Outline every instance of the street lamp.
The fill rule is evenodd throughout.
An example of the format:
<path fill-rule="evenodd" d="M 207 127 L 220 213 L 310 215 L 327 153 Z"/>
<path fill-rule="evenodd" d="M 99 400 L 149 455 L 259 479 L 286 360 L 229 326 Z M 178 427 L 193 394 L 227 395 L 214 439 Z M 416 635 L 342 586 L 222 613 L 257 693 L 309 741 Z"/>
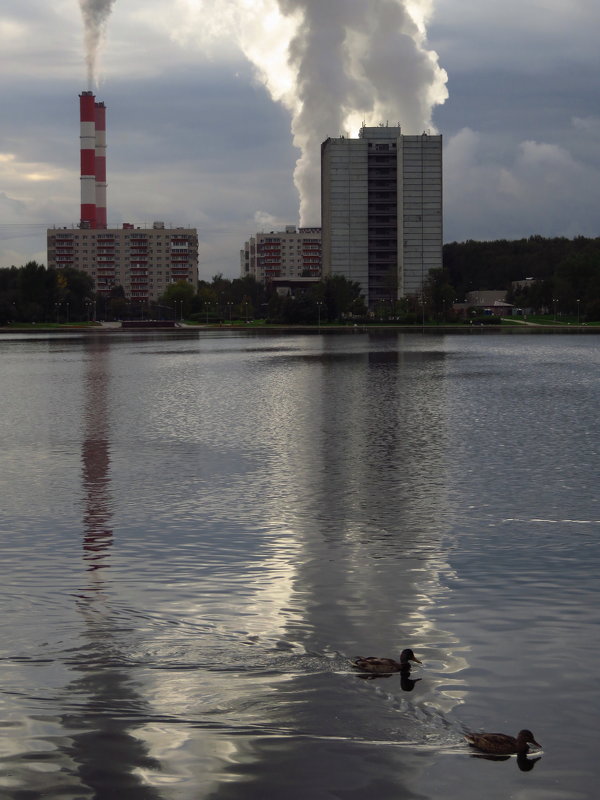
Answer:
<path fill-rule="evenodd" d="M 580 299 L 577 299 L 577 323 L 579 326 L 580 322 Z"/>
<path fill-rule="evenodd" d="M 208 301 L 206 304 L 206 323 L 208 326 L 208 322 L 209 308 L 211 304 Z"/>
<path fill-rule="evenodd" d="M 317 301 L 318 319 L 318 329 L 320 332 L 321 316 L 321 311 L 322 301 Z"/>
<path fill-rule="evenodd" d="M 229 322 L 231 325 L 232 315 L 232 307 L 233 303 L 230 301 L 227 302 L 227 303 L 229 315 Z"/>
<path fill-rule="evenodd" d="M 557 304 L 558 300 L 557 298 L 553 298 L 554 310 L 554 322 L 558 321 L 557 320 Z"/>

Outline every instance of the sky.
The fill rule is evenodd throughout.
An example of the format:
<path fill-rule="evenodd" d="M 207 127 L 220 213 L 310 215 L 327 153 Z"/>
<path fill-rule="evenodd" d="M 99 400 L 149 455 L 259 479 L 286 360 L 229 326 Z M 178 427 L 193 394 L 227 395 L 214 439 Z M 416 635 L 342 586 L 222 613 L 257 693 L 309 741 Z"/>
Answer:
<path fill-rule="evenodd" d="M 403 133 L 442 133 L 444 145 L 444 238 L 445 242 L 541 236 L 600 236 L 600 50 L 597 45 L 600 4 L 591 0 L 478 0 L 237 0 L 80 0 L 4 0 L 0 13 L 1 54 L 0 73 L 0 267 L 46 261 L 46 227 L 77 225 L 79 218 L 79 93 L 90 88 L 107 106 L 108 225 L 164 223 L 198 228 L 200 278 L 239 276 L 239 252 L 245 240 L 258 230 L 276 230 L 288 224 L 320 225 L 319 176 L 320 143 L 328 136 L 356 135 L 361 123 L 400 125 Z"/>

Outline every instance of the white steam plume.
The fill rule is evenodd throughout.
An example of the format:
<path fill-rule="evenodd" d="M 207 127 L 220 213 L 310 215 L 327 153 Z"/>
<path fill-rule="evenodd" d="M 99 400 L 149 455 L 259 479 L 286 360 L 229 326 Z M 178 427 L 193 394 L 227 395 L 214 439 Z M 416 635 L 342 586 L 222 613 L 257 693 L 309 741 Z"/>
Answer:
<path fill-rule="evenodd" d="M 300 198 L 300 225 L 318 225 L 320 201 L 320 145 L 329 136 L 356 135 L 361 125 L 400 124 L 405 133 L 418 133 L 432 129 L 432 110 L 447 99 L 446 72 L 439 66 L 437 54 L 426 47 L 426 23 L 431 13 L 433 0 L 181 0 L 204 29 L 204 36 L 234 36 L 274 100 L 283 103 L 290 111 L 293 140 L 301 153 L 295 168 L 294 179 Z"/>
<path fill-rule="evenodd" d="M 79 0 L 84 23 L 84 37 L 88 87 L 91 88 L 97 81 L 96 69 L 99 50 L 104 34 L 107 20 L 115 0 Z"/>

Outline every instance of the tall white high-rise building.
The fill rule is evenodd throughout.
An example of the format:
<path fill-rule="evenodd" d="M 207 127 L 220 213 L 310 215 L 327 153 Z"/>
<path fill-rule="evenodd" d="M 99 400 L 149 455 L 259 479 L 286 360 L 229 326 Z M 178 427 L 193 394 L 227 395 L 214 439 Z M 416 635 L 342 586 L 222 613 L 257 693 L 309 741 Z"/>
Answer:
<path fill-rule="evenodd" d="M 387 126 L 363 127 L 358 138 L 329 138 L 322 145 L 322 251 L 324 275 L 341 275 L 360 283 L 367 304 L 371 307 L 381 302 L 419 295 L 430 270 L 442 268 L 443 221 L 442 216 L 442 137 L 438 135 L 402 135 L 400 128 Z"/>

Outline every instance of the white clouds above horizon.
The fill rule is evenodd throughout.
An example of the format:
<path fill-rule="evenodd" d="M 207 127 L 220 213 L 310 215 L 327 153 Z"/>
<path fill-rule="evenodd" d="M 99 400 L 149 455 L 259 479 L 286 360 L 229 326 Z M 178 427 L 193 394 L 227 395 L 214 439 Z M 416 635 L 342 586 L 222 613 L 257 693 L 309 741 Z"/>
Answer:
<path fill-rule="evenodd" d="M 151 221 L 159 219 L 198 226 L 201 231 L 201 274 L 236 274 L 240 246 L 259 224 L 298 223 L 298 196 L 292 180 L 298 151 L 293 145 L 289 112 L 271 100 L 239 46 L 228 33 L 233 5 L 184 0 L 168 3 L 163 0 L 116 0 L 107 27 L 107 38 L 100 56 L 102 81 L 97 94 L 108 106 L 109 216 L 116 220 Z M 598 49 L 595 40 L 600 20 L 600 6 L 577 0 L 566 6 L 556 0 L 537 0 L 524 6 L 511 0 L 501 6 L 460 0 L 434 0 L 426 40 L 449 75 L 449 100 L 435 111 L 434 121 L 445 141 L 445 239 L 512 238 L 530 235 L 598 235 L 597 211 L 600 199 L 600 118 L 597 114 Z M 44 250 L 44 225 L 77 223 L 79 205 L 77 94 L 86 87 L 81 16 L 75 0 L 58 0 L 50 6 L 41 0 L 6 0 L 0 15 L 7 66 L 0 77 L 4 114 L 0 134 L 0 267 L 27 261 Z M 265 0 L 243 0 L 258 13 Z"/>
<path fill-rule="evenodd" d="M 563 146 L 530 140 L 515 143 L 509 152 L 497 153 L 480 133 L 466 127 L 448 140 L 445 155 L 445 225 L 448 233 L 462 226 L 461 216 L 467 216 L 480 235 L 465 237 L 486 239 L 505 238 L 510 239 L 530 235 L 556 236 L 599 235 L 594 209 L 600 205 L 600 169 L 578 160 Z M 524 218 L 528 227 L 523 227 Z"/>

